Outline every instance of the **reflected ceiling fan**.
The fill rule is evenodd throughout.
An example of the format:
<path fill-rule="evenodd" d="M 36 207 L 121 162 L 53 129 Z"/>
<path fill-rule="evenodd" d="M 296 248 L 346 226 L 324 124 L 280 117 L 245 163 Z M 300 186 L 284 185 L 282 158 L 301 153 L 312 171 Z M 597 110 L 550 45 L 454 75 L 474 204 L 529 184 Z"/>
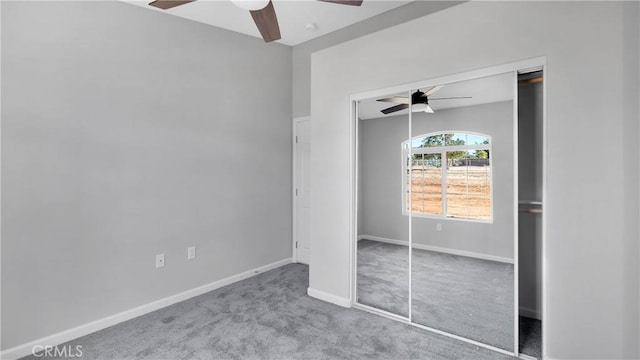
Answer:
<path fill-rule="evenodd" d="M 469 99 L 473 97 L 458 97 L 436 98 L 428 98 L 443 87 L 445 85 L 437 85 L 424 92 L 418 90 L 411 95 L 412 112 L 421 112 L 434 113 L 434 111 L 429 104 L 429 100 L 442 100 L 465 99 Z M 410 108 L 409 107 L 409 99 L 406 97 L 395 96 L 387 98 L 379 99 L 376 101 L 385 102 L 390 102 L 400 104 L 381 110 L 382 114 L 388 114 Z"/>
<path fill-rule="evenodd" d="M 230 1 L 239 7 L 250 11 L 252 17 L 265 42 L 269 42 L 281 39 L 279 27 L 274 7 L 271 0 L 232 0 Z M 155 0 L 148 4 L 160 9 L 166 10 L 171 8 L 193 2 L 196 0 Z M 344 5 L 359 6 L 362 4 L 363 0 L 317 0 L 320 1 Z"/>

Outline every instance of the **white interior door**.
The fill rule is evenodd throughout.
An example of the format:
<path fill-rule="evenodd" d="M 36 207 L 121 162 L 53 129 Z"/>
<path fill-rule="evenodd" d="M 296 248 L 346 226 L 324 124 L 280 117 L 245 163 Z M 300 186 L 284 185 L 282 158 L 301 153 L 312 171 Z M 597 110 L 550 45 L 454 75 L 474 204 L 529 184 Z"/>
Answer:
<path fill-rule="evenodd" d="M 297 262 L 308 264 L 310 248 L 309 243 L 310 200 L 310 122 L 309 118 L 297 119 L 295 125 L 295 160 L 294 172 L 295 200 L 295 231 L 294 244 Z"/>

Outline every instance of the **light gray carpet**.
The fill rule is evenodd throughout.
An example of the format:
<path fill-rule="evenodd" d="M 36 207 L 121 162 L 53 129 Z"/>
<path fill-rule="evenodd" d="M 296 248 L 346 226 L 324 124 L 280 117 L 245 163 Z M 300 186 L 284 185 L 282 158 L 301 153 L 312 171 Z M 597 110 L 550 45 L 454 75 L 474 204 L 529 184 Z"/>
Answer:
<path fill-rule="evenodd" d="M 67 343 L 72 346 L 83 345 L 83 359 L 509 359 L 510 357 L 358 310 L 342 308 L 307 296 L 308 278 L 308 267 L 300 264 L 290 264 L 114 326 Z"/>
<path fill-rule="evenodd" d="M 389 244 L 368 240 L 358 240 L 357 263 L 357 299 L 359 303 L 370 306 L 403 316 L 408 317 L 409 277 L 409 247 Z"/>
<path fill-rule="evenodd" d="M 414 249 L 412 263 L 412 320 L 417 323 L 508 350 L 513 352 L 513 326 L 514 322 L 513 295 L 513 265 L 497 262 L 461 256 Z M 358 302 L 405 316 L 408 312 L 408 247 L 366 240 L 360 240 L 358 246 L 358 282 L 357 286 Z"/>

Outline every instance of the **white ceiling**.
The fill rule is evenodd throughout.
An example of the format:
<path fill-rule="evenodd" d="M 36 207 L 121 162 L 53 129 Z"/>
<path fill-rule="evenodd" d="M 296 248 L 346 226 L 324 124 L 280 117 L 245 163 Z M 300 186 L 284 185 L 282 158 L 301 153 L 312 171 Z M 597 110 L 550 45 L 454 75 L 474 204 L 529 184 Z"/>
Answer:
<path fill-rule="evenodd" d="M 278 19 L 282 39 L 276 42 L 293 46 L 353 24 L 411 2 L 406 0 L 365 0 L 360 7 L 327 3 L 314 0 L 272 0 Z M 148 5 L 151 0 L 144 1 L 136 0 L 122 0 L 128 3 L 144 7 L 152 11 L 160 11 L 177 16 L 260 38 L 262 38 L 254 23 L 249 11 L 239 8 L 229 0 L 200 0 L 167 10 L 161 10 Z M 305 30 L 306 24 L 315 24 L 316 28 L 312 30 Z"/>
<path fill-rule="evenodd" d="M 511 100 L 514 98 L 514 73 L 507 73 L 498 75 L 454 83 L 447 84 L 428 98 L 453 97 L 460 97 L 471 96 L 471 99 L 442 100 L 430 100 L 429 104 L 435 112 L 449 108 L 462 107 Z M 358 112 L 359 118 L 363 120 L 408 114 L 408 110 L 399 111 L 386 115 L 380 112 L 381 110 L 398 104 L 387 102 L 380 102 L 373 99 L 360 102 Z M 409 90 L 403 94 L 392 94 L 383 97 L 397 96 L 408 97 Z M 422 92 L 426 92 L 427 88 L 421 88 Z"/>

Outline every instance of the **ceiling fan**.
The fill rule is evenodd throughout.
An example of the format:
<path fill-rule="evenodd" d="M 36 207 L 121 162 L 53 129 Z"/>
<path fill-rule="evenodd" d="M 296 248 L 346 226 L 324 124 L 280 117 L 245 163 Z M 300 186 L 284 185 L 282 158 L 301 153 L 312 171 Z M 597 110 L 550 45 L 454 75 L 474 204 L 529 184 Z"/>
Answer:
<path fill-rule="evenodd" d="M 265 42 L 269 42 L 281 39 L 279 27 L 273 4 L 271 0 L 230 0 L 236 5 L 244 9 L 249 10 L 253 19 Z M 148 5 L 165 10 L 178 6 L 193 2 L 196 0 L 155 0 Z M 318 0 L 318 1 L 355 6 L 360 6 L 364 0 Z"/>
<path fill-rule="evenodd" d="M 472 97 L 458 97 L 436 98 L 428 98 L 443 87 L 445 85 L 437 85 L 424 92 L 418 90 L 411 95 L 412 112 L 422 112 L 433 113 L 433 110 L 429 104 L 429 100 L 441 100 L 464 99 L 468 99 Z M 390 102 L 400 104 L 381 110 L 382 114 L 388 114 L 410 108 L 409 107 L 409 99 L 406 97 L 393 96 L 388 98 L 379 99 L 376 101 L 385 102 Z"/>

